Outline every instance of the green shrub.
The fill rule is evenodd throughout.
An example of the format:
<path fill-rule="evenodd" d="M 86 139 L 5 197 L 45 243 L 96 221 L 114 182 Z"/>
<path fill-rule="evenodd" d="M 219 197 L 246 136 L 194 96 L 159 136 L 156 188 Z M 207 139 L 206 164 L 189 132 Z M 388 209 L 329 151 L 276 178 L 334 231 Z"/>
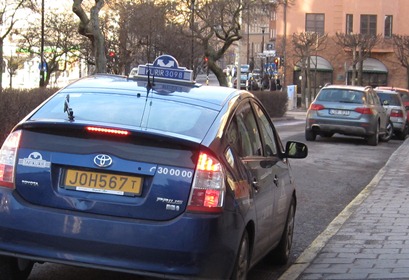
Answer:
<path fill-rule="evenodd" d="M 10 132 L 12 128 L 28 114 L 45 100 L 59 89 L 48 88 L 42 89 L 38 88 L 36 89 L 27 90 L 7 89 L 3 89 L 0 95 L 0 143 L 3 143 L 5 139 Z"/>
<path fill-rule="evenodd" d="M 287 110 L 288 96 L 286 91 L 252 91 L 253 94 L 260 99 L 260 100 L 266 108 L 271 118 L 283 117 Z"/>
<path fill-rule="evenodd" d="M 3 143 L 5 139 L 13 127 L 29 113 L 59 89 L 48 88 L 42 89 L 38 88 L 36 89 L 26 90 L 4 89 L 0 95 L 0 143 Z M 266 108 L 271 118 L 281 117 L 286 113 L 288 97 L 286 91 L 254 91 L 253 94 L 259 98 Z"/>

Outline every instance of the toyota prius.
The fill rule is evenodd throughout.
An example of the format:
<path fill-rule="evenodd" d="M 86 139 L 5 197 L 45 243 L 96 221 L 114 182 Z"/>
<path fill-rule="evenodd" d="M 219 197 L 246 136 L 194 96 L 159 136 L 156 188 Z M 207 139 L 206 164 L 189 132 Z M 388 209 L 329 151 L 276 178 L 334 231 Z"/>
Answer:
<path fill-rule="evenodd" d="M 283 145 L 271 120 L 261 102 L 249 92 L 225 87 L 202 86 L 193 82 L 192 71 L 180 66 L 172 56 L 162 55 L 151 64 L 140 65 L 135 76 L 130 77 L 100 74 L 83 78 L 62 89 L 42 104 L 15 126 L 0 150 L 0 274 L 2 279 L 27 279 L 34 263 L 51 262 L 173 279 L 245 279 L 249 269 L 266 256 L 282 264 L 287 262 L 290 254 L 297 201 L 295 183 L 288 158 L 306 158 L 308 151 L 307 146 L 300 142 L 290 141 Z"/>

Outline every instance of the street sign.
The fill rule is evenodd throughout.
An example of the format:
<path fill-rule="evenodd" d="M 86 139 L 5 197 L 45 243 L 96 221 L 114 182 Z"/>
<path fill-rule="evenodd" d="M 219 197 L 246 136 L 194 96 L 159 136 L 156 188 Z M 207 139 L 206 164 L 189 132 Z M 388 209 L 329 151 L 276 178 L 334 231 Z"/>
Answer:
<path fill-rule="evenodd" d="M 148 63 L 145 65 L 139 65 L 138 70 L 138 76 L 148 77 L 148 75 L 153 78 L 158 79 L 156 78 L 168 80 L 187 82 L 193 83 L 193 70 L 188 70 L 184 67 L 179 67 L 177 60 L 173 56 L 167 55 L 162 55 L 157 57 L 152 64 Z"/>

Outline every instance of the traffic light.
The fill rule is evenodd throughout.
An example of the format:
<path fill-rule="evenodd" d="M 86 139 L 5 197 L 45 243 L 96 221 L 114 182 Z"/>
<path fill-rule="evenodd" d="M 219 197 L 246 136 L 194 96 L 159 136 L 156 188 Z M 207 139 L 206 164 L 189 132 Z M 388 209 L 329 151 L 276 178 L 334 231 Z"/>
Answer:
<path fill-rule="evenodd" d="M 110 58 L 114 58 L 115 56 L 115 52 L 114 51 L 110 51 L 109 54 L 108 54 Z"/>
<path fill-rule="evenodd" d="M 276 69 L 278 69 L 280 62 L 280 58 L 279 57 L 275 57 L 274 60 L 274 64 L 275 62 Z"/>
<path fill-rule="evenodd" d="M 206 55 L 204 58 L 204 66 L 207 67 L 208 65 L 208 58 Z"/>

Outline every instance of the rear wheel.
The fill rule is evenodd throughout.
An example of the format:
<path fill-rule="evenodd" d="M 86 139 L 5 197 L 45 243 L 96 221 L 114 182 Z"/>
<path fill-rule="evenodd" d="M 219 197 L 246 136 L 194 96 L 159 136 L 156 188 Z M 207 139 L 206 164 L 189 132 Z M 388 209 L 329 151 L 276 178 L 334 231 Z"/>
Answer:
<path fill-rule="evenodd" d="M 306 129 L 305 132 L 305 137 L 307 141 L 315 141 L 316 139 L 316 133 L 313 131 L 309 129 Z"/>
<path fill-rule="evenodd" d="M 31 272 L 33 266 L 33 262 L 27 260 L 14 258 L 12 257 L 0 256 L 0 278 L 3 280 L 26 280 Z"/>
<path fill-rule="evenodd" d="M 231 280 L 246 280 L 248 271 L 249 263 L 249 239 L 247 231 L 245 231 L 241 240 L 240 246 L 237 257 L 236 256 L 236 261 L 233 273 L 232 272 Z"/>
<path fill-rule="evenodd" d="M 281 239 L 278 245 L 272 253 L 273 258 L 275 263 L 283 265 L 287 263 L 290 257 L 290 254 L 293 242 L 294 227 L 295 219 L 295 203 L 294 199 L 292 199 L 288 213 L 284 231 L 282 235 Z"/>
<path fill-rule="evenodd" d="M 384 142 L 388 142 L 392 137 L 393 133 L 393 125 L 391 121 L 389 121 L 386 127 L 385 135 L 384 133 L 381 137 L 380 135 L 380 140 Z"/>
<path fill-rule="evenodd" d="M 367 143 L 372 146 L 377 146 L 379 141 L 379 124 L 377 124 L 376 127 L 376 129 L 373 135 L 370 135 L 367 140 Z"/>
<path fill-rule="evenodd" d="M 325 133 L 321 133 L 320 136 L 323 137 L 330 138 L 335 134 L 331 132 L 323 132 Z"/>

